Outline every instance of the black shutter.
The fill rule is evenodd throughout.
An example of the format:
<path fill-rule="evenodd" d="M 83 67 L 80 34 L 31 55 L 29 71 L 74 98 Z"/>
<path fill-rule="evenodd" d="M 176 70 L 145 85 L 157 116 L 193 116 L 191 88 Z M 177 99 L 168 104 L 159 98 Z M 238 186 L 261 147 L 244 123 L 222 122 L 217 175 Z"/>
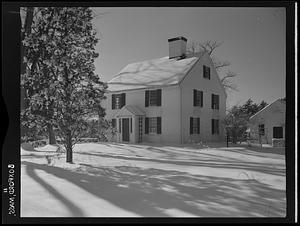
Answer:
<path fill-rule="evenodd" d="M 216 122 L 216 133 L 219 134 L 219 120 L 215 120 Z"/>
<path fill-rule="evenodd" d="M 148 107 L 149 105 L 149 90 L 146 90 L 145 93 L 145 107 Z"/>
<path fill-rule="evenodd" d="M 210 67 L 207 67 L 207 72 L 209 80 L 210 78 Z"/>
<path fill-rule="evenodd" d="M 123 93 L 121 95 L 121 102 L 122 100 L 121 108 L 126 105 L 126 95 L 127 94 Z"/>
<path fill-rule="evenodd" d="M 212 122 L 211 125 L 212 130 L 212 134 L 214 134 L 214 119 L 212 119 L 211 122 Z"/>
<path fill-rule="evenodd" d="M 194 118 L 190 117 L 190 134 L 193 134 L 193 119 Z"/>
<path fill-rule="evenodd" d="M 200 118 L 197 118 L 197 133 L 200 134 Z"/>
<path fill-rule="evenodd" d="M 132 118 L 130 118 L 130 133 L 132 133 Z"/>
<path fill-rule="evenodd" d="M 121 133 L 121 118 L 119 118 L 119 133 Z"/>
<path fill-rule="evenodd" d="M 201 91 L 201 107 L 203 107 L 203 91 Z"/>
<path fill-rule="evenodd" d="M 115 109 L 115 94 L 112 94 L 112 109 Z"/>
<path fill-rule="evenodd" d="M 217 99 L 216 97 L 217 100 L 216 103 L 217 101 L 216 106 L 217 104 L 217 109 L 219 109 L 219 95 L 216 95 Z"/>
<path fill-rule="evenodd" d="M 206 74 L 205 65 L 203 65 L 203 77 L 206 78 Z"/>
<path fill-rule="evenodd" d="M 197 90 L 194 89 L 193 92 L 193 106 L 197 106 Z"/>
<path fill-rule="evenodd" d="M 214 109 L 214 94 L 212 94 L 211 97 L 211 108 Z"/>
<path fill-rule="evenodd" d="M 161 98 L 162 94 L 161 96 L 162 91 L 163 90 L 159 89 L 157 91 L 157 97 L 156 95 L 157 101 L 157 106 L 161 106 Z"/>
<path fill-rule="evenodd" d="M 147 116 L 145 119 L 145 134 L 148 134 L 149 132 L 149 119 Z"/>
<path fill-rule="evenodd" d="M 161 134 L 161 117 L 157 117 L 157 134 Z"/>

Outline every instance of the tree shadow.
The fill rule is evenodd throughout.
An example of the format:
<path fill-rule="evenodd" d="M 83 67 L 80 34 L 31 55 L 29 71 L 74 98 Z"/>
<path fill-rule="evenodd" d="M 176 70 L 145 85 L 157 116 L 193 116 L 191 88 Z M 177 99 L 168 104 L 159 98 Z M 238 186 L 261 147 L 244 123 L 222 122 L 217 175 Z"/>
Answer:
<path fill-rule="evenodd" d="M 203 217 L 210 217 L 231 216 L 235 217 L 246 216 L 250 217 L 277 216 L 285 216 L 285 195 L 284 191 L 274 189 L 266 185 L 254 180 L 242 180 L 216 177 L 193 175 L 173 170 L 151 169 L 145 169 L 137 167 L 122 166 L 113 168 L 97 167 L 86 164 L 82 164 L 81 172 L 76 172 L 52 166 L 48 166 L 24 161 L 21 163 L 32 169 L 39 169 L 72 183 L 92 194 L 113 204 L 121 208 L 135 213 L 141 216 L 160 217 L 166 217 L 171 215 L 166 211 L 174 209 L 196 216 Z M 69 203 L 58 195 L 57 197 L 62 201 Z M 33 177 L 32 172 L 28 171 Z"/>
<path fill-rule="evenodd" d="M 261 164 L 253 162 L 235 161 L 229 161 L 223 160 L 219 162 L 215 160 L 207 160 L 209 159 L 201 160 L 196 160 L 188 161 L 169 159 L 156 159 L 143 157 L 139 157 L 122 155 L 101 154 L 82 152 L 77 152 L 77 154 L 84 155 L 94 156 L 99 157 L 119 159 L 131 161 L 137 161 L 152 162 L 166 164 L 170 164 L 184 166 L 208 167 L 215 168 L 233 169 L 248 170 L 269 174 L 280 176 L 285 176 L 285 169 L 278 169 L 268 166 L 264 163 Z"/>
<path fill-rule="evenodd" d="M 38 176 L 36 172 L 35 173 L 35 169 L 42 169 L 35 166 L 39 165 L 34 163 L 29 164 L 26 162 L 22 161 L 22 165 L 24 162 L 26 166 L 26 172 L 28 176 L 38 183 L 43 187 L 52 195 L 63 204 L 66 206 L 66 207 L 74 217 L 79 217 L 84 216 L 84 212 L 78 207 L 71 202 L 71 201 L 66 198 L 58 191 L 52 186 L 44 180 Z"/>

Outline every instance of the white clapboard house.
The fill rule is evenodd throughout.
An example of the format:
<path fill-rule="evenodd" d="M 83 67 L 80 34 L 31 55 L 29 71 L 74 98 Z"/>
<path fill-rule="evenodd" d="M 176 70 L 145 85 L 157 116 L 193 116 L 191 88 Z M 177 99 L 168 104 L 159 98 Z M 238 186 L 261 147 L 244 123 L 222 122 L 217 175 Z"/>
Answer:
<path fill-rule="evenodd" d="M 207 53 L 199 53 L 187 54 L 186 49 L 187 39 L 181 36 L 174 38 L 168 39 L 169 49 L 169 56 L 151 60 L 133 63 L 129 64 L 108 82 L 107 98 L 104 103 L 106 110 L 106 118 L 111 121 L 116 130 L 116 134 L 110 136 L 109 139 L 118 142 L 124 142 L 137 143 L 141 142 L 182 143 L 206 141 L 220 141 L 225 139 L 224 128 L 222 121 L 225 116 L 226 100 L 226 94 L 210 57 Z"/>
<path fill-rule="evenodd" d="M 252 116 L 250 118 L 249 122 L 249 127 L 250 137 L 256 138 L 260 135 L 262 143 L 273 144 L 274 140 L 280 139 L 285 140 L 285 129 L 286 107 L 286 100 L 283 98 L 274 101 L 262 109 Z"/>

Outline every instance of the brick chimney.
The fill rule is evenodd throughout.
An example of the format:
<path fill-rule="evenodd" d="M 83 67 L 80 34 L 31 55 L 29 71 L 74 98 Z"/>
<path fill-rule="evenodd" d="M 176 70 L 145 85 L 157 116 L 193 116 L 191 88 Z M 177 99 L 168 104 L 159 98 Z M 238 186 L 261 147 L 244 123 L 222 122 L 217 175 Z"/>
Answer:
<path fill-rule="evenodd" d="M 182 36 L 179 36 L 174 38 L 168 39 L 169 47 L 169 59 L 175 58 L 177 59 L 181 59 L 185 57 L 186 55 L 186 48 L 187 40 L 186 38 Z"/>

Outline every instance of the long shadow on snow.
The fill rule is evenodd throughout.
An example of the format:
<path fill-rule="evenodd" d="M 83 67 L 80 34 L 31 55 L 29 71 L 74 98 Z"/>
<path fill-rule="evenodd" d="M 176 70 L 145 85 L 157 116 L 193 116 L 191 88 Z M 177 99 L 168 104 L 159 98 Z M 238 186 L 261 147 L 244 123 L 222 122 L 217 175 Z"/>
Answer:
<path fill-rule="evenodd" d="M 98 154 L 93 153 L 77 152 L 77 154 L 85 155 L 98 156 L 98 157 L 111 158 L 120 159 L 132 161 L 132 160 L 137 161 L 153 162 L 166 164 L 170 164 L 188 166 L 208 167 L 219 168 L 238 169 L 245 170 L 249 170 L 270 174 L 281 176 L 285 176 L 285 170 L 283 169 L 275 169 L 271 167 L 267 167 L 263 164 L 253 163 L 249 164 L 249 162 L 240 162 L 238 163 L 230 161 L 223 161 L 222 159 L 222 163 L 226 163 L 228 164 L 224 164 L 216 163 L 216 160 L 192 161 L 185 161 L 171 160 L 157 159 L 137 157 L 132 156 L 130 157 L 118 155 Z"/>
<path fill-rule="evenodd" d="M 27 175 L 31 177 L 34 180 L 46 189 L 58 200 L 66 206 L 70 212 L 75 217 L 79 217 L 84 216 L 84 214 L 82 210 L 71 202 L 71 201 L 67 199 L 52 186 L 49 184 L 44 180 L 38 176 L 34 170 L 37 169 L 42 169 L 44 168 L 39 168 L 35 166 L 39 165 L 34 163 L 28 164 L 30 162 L 22 161 L 22 164 L 26 165 L 26 169 Z"/>
<path fill-rule="evenodd" d="M 165 217 L 169 215 L 163 210 L 175 209 L 198 216 L 209 216 L 213 217 L 218 216 L 246 216 L 250 217 L 265 216 L 283 216 L 285 213 L 285 196 L 284 191 L 277 190 L 253 180 L 246 181 L 194 175 L 181 172 L 157 169 L 143 169 L 136 167 L 129 167 L 123 166 L 112 169 L 95 167 L 86 164 L 82 164 L 87 173 L 82 173 L 71 171 L 56 167 L 22 161 L 30 169 L 39 169 L 72 183 L 84 189 L 99 198 L 104 199 L 119 207 L 143 216 L 156 216 Z"/>

